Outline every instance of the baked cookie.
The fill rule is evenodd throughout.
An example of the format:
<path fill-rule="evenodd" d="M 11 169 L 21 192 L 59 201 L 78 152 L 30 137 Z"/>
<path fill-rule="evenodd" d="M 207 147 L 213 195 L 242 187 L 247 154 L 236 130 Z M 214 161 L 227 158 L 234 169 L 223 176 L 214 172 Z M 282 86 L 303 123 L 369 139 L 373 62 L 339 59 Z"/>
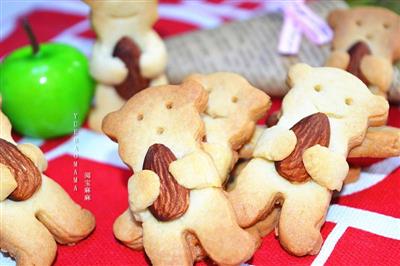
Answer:
<path fill-rule="evenodd" d="M 374 93 L 386 96 L 388 90 L 393 80 L 393 63 L 400 58 L 400 16 L 393 12 L 387 9 L 379 7 L 359 7 L 346 10 L 336 10 L 330 13 L 328 20 L 329 24 L 334 30 L 334 38 L 332 44 L 332 52 L 325 65 L 345 69 L 359 78 L 366 84 L 367 84 Z"/>
<path fill-rule="evenodd" d="M 65 191 L 54 181 L 41 173 L 47 166 L 47 162 L 39 148 L 30 144 L 23 144 L 17 145 L 11 137 L 11 124 L 5 115 L 0 111 L 0 180 L 1 184 L 0 197 L 0 249 L 7 252 L 16 259 L 17 265 L 51 265 L 56 255 L 57 247 L 56 242 L 63 244 L 73 244 L 88 236 L 95 227 L 95 221 L 93 215 L 88 211 L 75 204 Z"/>
<path fill-rule="evenodd" d="M 188 81 L 179 86 L 168 85 L 149 88 L 136 94 L 118 111 L 107 115 L 103 122 L 103 130 L 109 137 L 118 142 L 120 155 L 123 160 L 134 172 L 128 183 L 130 209 L 132 216 L 127 212 L 118 218 L 114 226 L 115 236 L 130 247 L 139 249 L 143 246 L 152 263 L 156 265 L 190 265 L 206 255 L 219 264 L 230 265 L 239 264 L 249 259 L 256 249 L 259 240 L 239 227 L 233 210 L 222 188 L 222 182 L 212 159 L 202 148 L 201 142 L 205 134 L 205 127 L 200 115 L 207 107 L 207 93 L 198 82 Z"/>
<path fill-rule="evenodd" d="M 158 35 L 152 28 L 158 17 L 156 0 L 140 1 L 117 1 L 107 0 L 103 1 L 89 0 L 83 0 L 91 7 L 91 22 L 97 38 L 93 48 L 90 66 L 91 74 L 98 83 L 95 98 L 95 106 L 89 116 L 89 127 L 100 132 L 102 120 L 106 114 L 117 110 L 134 94 L 150 85 L 157 85 L 166 84 L 167 80 L 164 72 L 166 67 L 167 55 L 164 44 Z"/>
<path fill-rule="evenodd" d="M 256 121 L 264 116 L 270 105 L 270 99 L 266 94 L 251 86 L 244 78 L 237 74 L 220 72 L 208 75 L 204 75 L 194 74 L 185 79 L 187 82 L 192 81 L 200 83 L 206 90 L 208 94 L 208 100 L 206 109 L 202 116 L 203 121 L 206 126 L 206 136 L 202 146 L 209 154 L 212 158 L 223 183 L 237 159 L 237 149 L 241 147 L 249 138 L 253 133 Z M 119 217 L 114 225 L 114 228 L 124 228 L 131 227 L 130 234 L 123 233 L 117 237 L 127 245 L 136 249 L 141 246 L 142 236 L 140 223 L 136 221 L 129 211 L 127 211 Z M 218 107 L 223 105 L 223 109 Z"/>
<path fill-rule="evenodd" d="M 291 253 L 299 256 L 318 253 L 322 243 L 322 238 L 319 230 L 323 223 L 333 190 L 340 190 L 349 169 L 346 159 L 348 152 L 363 141 L 368 126 L 376 126 L 385 123 L 388 112 L 388 102 L 382 97 L 373 95 L 361 81 L 345 71 L 335 68 L 313 68 L 302 63 L 291 67 L 289 74 L 289 83 L 292 88 L 285 97 L 282 104 L 281 116 L 278 123 L 265 131 L 258 141 L 253 155 L 255 156 L 240 173 L 233 188 L 228 195 L 242 227 L 249 227 L 266 218 L 273 210 L 278 202 L 281 206 L 279 220 L 276 231 L 283 247 Z"/>
<path fill-rule="evenodd" d="M 236 161 L 237 157 L 236 150 L 246 142 L 253 133 L 255 124 L 257 120 L 264 116 L 270 105 L 269 97 L 264 93 L 253 87 L 242 77 L 233 73 L 226 73 L 222 72 L 208 75 L 203 75 L 195 74 L 186 78 L 186 82 L 193 81 L 200 83 L 206 90 L 208 94 L 208 100 L 206 109 L 202 116 L 203 121 L 206 126 L 206 142 L 203 142 L 203 149 L 206 150 L 213 159 L 219 173 L 222 182 L 224 182 L 228 173 Z M 129 227 L 133 230 L 127 230 L 130 234 L 123 233 L 117 237 L 127 245 L 135 249 L 140 249 L 142 242 L 142 232 L 140 223 L 137 222 L 129 211 L 127 211 L 119 217 L 114 225 L 115 231 L 119 228 L 125 228 Z M 198 249 L 198 254 L 203 254 L 202 249 Z"/>
<path fill-rule="evenodd" d="M 206 130 L 206 141 L 203 142 L 203 148 L 212 158 L 217 168 L 223 184 L 238 158 L 237 152 L 242 146 L 250 140 L 254 132 L 257 121 L 265 115 L 271 104 L 269 96 L 262 91 L 250 85 L 247 80 L 238 74 L 226 72 L 219 72 L 207 75 L 194 74 L 185 79 L 189 81 L 199 82 L 208 93 L 208 101 L 206 109 L 202 115 Z"/>

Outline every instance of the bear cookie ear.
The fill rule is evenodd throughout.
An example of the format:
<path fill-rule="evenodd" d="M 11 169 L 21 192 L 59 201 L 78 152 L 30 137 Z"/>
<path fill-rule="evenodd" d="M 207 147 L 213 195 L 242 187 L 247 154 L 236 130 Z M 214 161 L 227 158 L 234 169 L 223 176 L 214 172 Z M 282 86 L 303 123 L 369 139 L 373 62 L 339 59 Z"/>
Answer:
<path fill-rule="evenodd" d="M 327 19 L 329 25 L 333 28 L 335 28 L 340 20 L 342 20 L 342 19 L 345 14 L 345 10 L 339 9 L 332 11 L 329 15 Z"/>
<path fill-rule="evenodd" d="M 290 87 L 294 87 L 294 84 L 295 86 L 297 80 L 299 80 L 303 79 L 312 71 L 312 67 L 306 64 L 300 63 L 293 66 L 289 69 L 288 78 L 288 84 Z"/>
<path fill-rule="evenodd" d="M 387 120 L 389 107 L 389 103 L 388 102 L 384 97 L 380 96 L 373 95 L 373 99 L 369 102 L 369 106 L 368 109 L 370 113 L 369 120 L 369 125 L 372 126 L 380 126 L 385 125 Z"/>
<path fill-rule="evenodd" d="M 122 122 L 123 124 L 123 119 L 121 119 L 121 116 L 118 110 L 109 114 L 103 119 L 102 124 L 102 131 L 107 135 L 113 140 L 115 140 L 117 139 L 119 134 L 118 129 L 121 127 L 119 126 Z"/>
<path fill-rule="evenodd" d="M 190 80 L 185 80 L 183 84 L 182 85 L 182 90 L 186 90 L 189 92 L 184 95 L 189 102 L 194 102 L 194 104 L 199 111 L 199 112 L 203 112 L 206 109 L 208 100 L 208 94 L 201 84 L 197 82 Z"/>

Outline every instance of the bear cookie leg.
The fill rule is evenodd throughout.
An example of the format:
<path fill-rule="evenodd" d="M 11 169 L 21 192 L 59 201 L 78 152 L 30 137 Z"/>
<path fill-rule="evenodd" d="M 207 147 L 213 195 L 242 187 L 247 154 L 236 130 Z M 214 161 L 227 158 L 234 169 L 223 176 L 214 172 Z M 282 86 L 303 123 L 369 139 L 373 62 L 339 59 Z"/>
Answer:
<path fill-rule="evenodd" d="M 133 215 L 128 208 L 125 212 L 118 217 L 113 226 L 113 231 L 116 238 L 127 246 L 135 250 L 139 250 L 143 249 L 143 231 L 142 227 L 140 223 L 136 221 Z"/>
<path fill-rule="evenodd" d="M 1 232 L 0 241 L 2 250 L 6 250 L 10 255 L 16 259 L 17 265 L 21 266 L 36 265 L 51 265 L 56 255 L 57 246 L 53 237 L 43 224 L 37 220 L 34 216 L 29 213 L 24 214 L 25 210 L 20 209 L 20 204 L 13 202 L 3 202 L 1 208 L 2 212 L 8 219 L 1 219 Z"/>
<path fill-rule="evenodd" d="M 295 193 L 288 194 L 283 203 L 278 225 L 278 232 L 281 245 L 290 253 L 292 253 L 298 256 L 308 255 L 314 255 L 318 253 L 321 247 L 323 241 L 321 236 L 320 229 L 325 220 L 325 216 L 328 208 L 331 197 L 331 193 L 327 189 L 323 188 L 318 185 L 313 183 L 305 184 L 306 189 L 300 189 Z"/>
<path fill-rule="evenodd" d="M 42 191 L 40 191 L 35 199 L 38 209 L 36 216 L 48 229 L 54 236 L 58 243 L 65 244 L 69 244 L 77 242 L 85 237 L 94 229 L 95 223 L 94 216 L 88 211 L 84 209 L 71 200 L 67 193 L 56 183 L 48 177 L 43 176 L 43 183 Z M 51 201 L 47 200 L 51 197 Z"/>

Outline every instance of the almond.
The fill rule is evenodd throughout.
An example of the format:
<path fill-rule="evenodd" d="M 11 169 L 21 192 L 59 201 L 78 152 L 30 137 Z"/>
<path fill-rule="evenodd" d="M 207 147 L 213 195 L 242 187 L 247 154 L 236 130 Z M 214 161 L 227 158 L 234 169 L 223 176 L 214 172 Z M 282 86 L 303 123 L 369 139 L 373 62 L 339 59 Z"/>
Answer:
<path fill-rule="evenodd" d="M 131 38 L 127 37 L 123 37 L 116 45 L 113 52 L 113 56 L 119 58 L 123 61 L 126 66 L 128 70 L 128 74 L 125 80 L 121 84 L 114 86 L 117 92 L 123 99 L 127 100 L 135 94 L 140 91 L 148 87 L 150 83 L 149 79 L 142 77 L 140 70 L 140 58 L 141 52 L 139 48 Z"/>
<path fill-rule="evenodd" d="M 143 166 L 143 170 L 150 170 L 156 173 L 160 179 L 160 193 L 157 199 L 149 208 L 150 212 L 160 221 L 168 221 L 176 219 L 180 217 L 185 213 L 189 206 L 189 190 L 179 184 L 168 170 L 170 163 L 176 160 L 175 156 L 169 148 L 161 144 L 154 144 L 148 149 Z"/>
<path fill-rule="evenodd" d="M 346 70 L 357 77 L 367 85 L 368 85 L 368 81 L 362 72 L 360 68 L 361 61 L 364 56 L 367 55 L 371 54 L 371 52 L 367 44 L 361 41 L 359 41 L 349 48 L 348 52 L 350 57 L 350 60 L 348 66 Z"/>
<path fill-rule="evenodd" d="M 13 144 L 3 139 L 0 139 L 0 163 L 8 167 L 10 171 L 14 177 L 17 183 L 17 188 L 10 194 L 9 198 L 16 201 L 20 201 L 25 200 L 31 197 L 41 185 L 41 174 L 39 170 L 30 159 L 26 156 Z"/>
<path fill-rule="evenodd" d="M 317 144 L 327 147 L 329 146 L 330 134 L 330 126 L 328 117 L 322 113 L 316 113 L 302 119 L 291 128 L 291 129 L 295 134 L 297 138 L 297 142 L 295 148 L 291 154 L 286 158 L 284 160 L 275 162 L 275 166 L 278 173 L 283 177 L 292 182 L 303 182 L 309 179 L 310 177 L 305 168 L 302 159 L 303 152 L 307 149 Z"/>

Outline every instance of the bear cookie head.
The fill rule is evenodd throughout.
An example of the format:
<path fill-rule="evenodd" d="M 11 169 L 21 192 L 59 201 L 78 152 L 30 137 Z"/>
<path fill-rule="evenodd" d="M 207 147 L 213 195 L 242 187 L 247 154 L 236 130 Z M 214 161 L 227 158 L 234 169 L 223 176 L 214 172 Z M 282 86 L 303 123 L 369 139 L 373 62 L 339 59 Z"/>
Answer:
<path fill-rule="evenodd" d="M 168 85 L 156 87 L 152 87 L 140 92 L 130 99 L 120 110 L 107 115 L 103 121 L 103 131 L 111 138 L 115 140 L 119 143 L 119 150 L 121 158 L 136 172 L 142 170 L 144 159 L 149 147 L 155 144 L 162 144 L 169 148 L 175 156 L 181 157 L 200 148 L 200 143 L 205 133 L 204 125 L 199 114 L 206 108 L 207 100 L 207 94 L 200 84 L 193 82 L 186 82 L 180 86 L 172 85 Z"/>
<path fill-rule="evenodd" d="M 285 120 L 290 119 L 296 122 L 298 115 L 305 117 L 305 113 L 311 114 L 316 112 L 320 112 L 325 114 L 336 121 L 342 122 L 343 128 L 351 142 L 353 138 L 363 137 L 365 132 L 360 132 L 356 128 L 365 130 L 367 126 L 376 126 L 383 125 L 386 121 L 389 107 L 388 103 L 383 97 L 374 95 L 370 92 L 364 83 L 353 75 L 341 69 L 327 67 L 313 68 L 305 64 L 297 64 L 290 69 L 288 82 L 292 88 L 283 102 L 282 113 L 282 118 Z M 309 104 L 303 104 L 309 108 L 300 109 L 297 107 L 308 100 Z M 349 143 L 351 146 L 359 144 L 359 142 L 355 143 Z M 291 118 L 291 113 L 298 113 L 293 116 Z"/>
<path fill-rule="evenodd" d="M 329 24 L 335 31 L 335 38 L 333 42 L 333 49 L 347 49 L 357 41 L 365 43 L 373 54 L 387 58 L 394 61 L 400 58 L 400 45 L 399 41 L 400 35 L 400 16 L 390 10 L 378 7 L 360 7 L 347 10 L 336 10 L 330 13 L 328 19 Z"/>
<path fill-rule="evenodd" d="M 104 16 L 115 18 L 120 18 L 137 17 L 143 24 L 152 25 L 154 24 L 158 17 L 157 8 L 157 0 L 135 1 L 135 4 L 131 5 L 127 5 L 125 1 L 108 1 L 88 0 L 84 0 L 92 9 L 94 13 L 100 14 Z"/>
<path fill-rule="evenodd" d="M 400 16 L 390 10 L 379 7 L 358 7 L 346 10 L 334 10 L 329 14 L 328 21 L 334 32 L 334 38 L 332 42 L 332 52 L 325 65 L 344 69 L 361 79 L 376 94 L 386 96 L 393 80 L 393 63 L 400 58 Z"/>

